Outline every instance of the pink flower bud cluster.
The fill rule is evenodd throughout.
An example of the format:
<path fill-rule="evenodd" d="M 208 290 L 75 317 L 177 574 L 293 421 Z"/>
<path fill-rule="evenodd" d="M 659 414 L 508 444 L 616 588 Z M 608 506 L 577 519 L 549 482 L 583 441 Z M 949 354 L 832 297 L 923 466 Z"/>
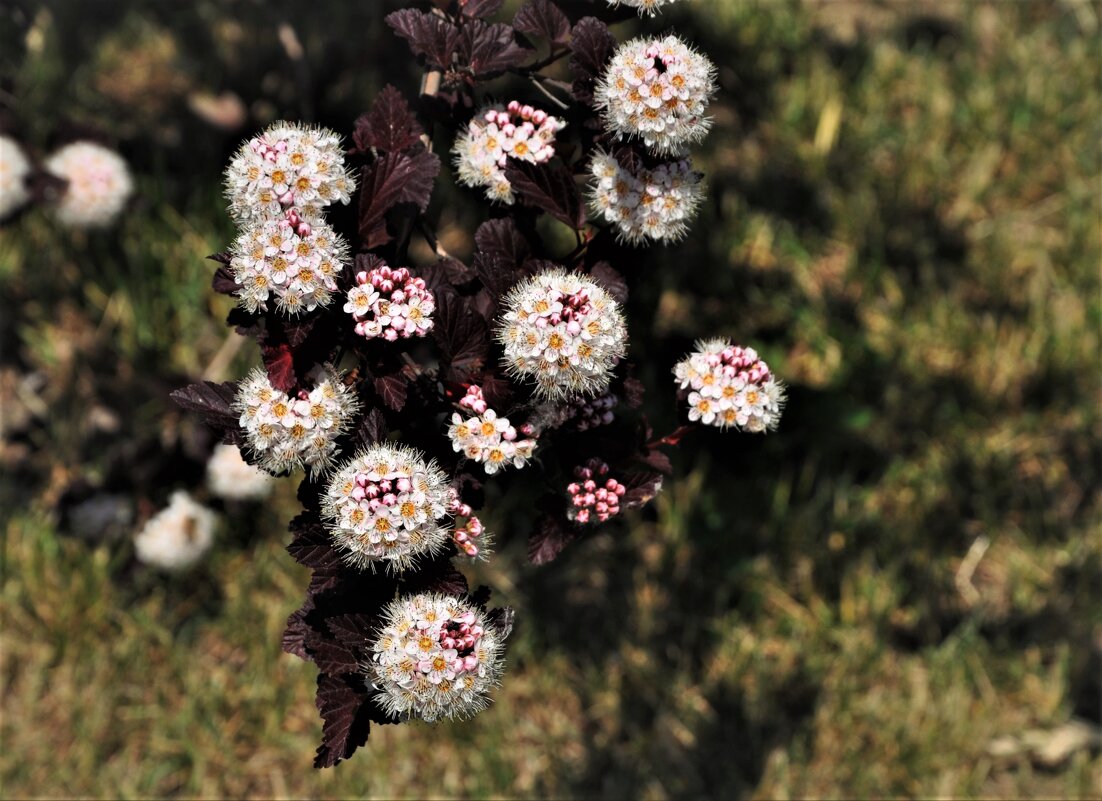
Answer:
<path fill-rule="evenodd" d="M 578 523 L 603 522 L 620 513 L 620 499 L 626 492 L 626 487 L 614 478 L 606 478 L 609 470 L 607 463 L 595 458 L 587 461 L 585 465 L 575 467 L 574 474 L 579 481 L 569 484 L 567 488 L 571 501 L 568 517 Z"/>
<path fill-rule="evenodd" d="M 609 131 L 619 136 L 637 136 L 654 152 L 664 155 L 680 152 L 688 145 L 705 138 L 712 121 L 704 116 L 709 100 L 716 90 L 715 67 L 706 57 L 698 53 L 673 34 L 662 38 L 639 38 L 623 44 L 617 49 L 596 88 L 595 97 Z"/>
<path fill-rule="evenodd" d="M 652 240 L 676 241 L 684 236 L 703 198 L 702 174 L 693 171 L 689 158 L 660 164 L 650 170 L 641 166 L 630 169 L 611 155 L 599 151 L 590 162 L 591 182 L 589 188 L 589 205 L 597 216 L 614 225 L 621 240 L 631 243 Z"/>
<path fill-rule="evenodd" d="M 260 134 L 242 145 L 226 170 L 225 185 L 231 212 L 240 223 L 279 217 L 292 208 L 315 213 L 334 202 L 347 204 L 356 183 L 345 167 L 343 149 L 338 135 L 331 130 L 278 121 Z"/>
<path fill-rule="evenodd" d="M 234 401 L 234 410 L 240 415 L 239 422 L 247 445 L 255 455 L 258 466 L 273 473 L 299 468 L 308 468 L 313 476 L 327 469 L 337 452 L 336 440 L 347 431 L 359 407 L 357 398 L 333 368 L 327 366 L 316 375 L 314 388 L 308 392 L 302 389 L 293 397 L 273 387 L 264 369 L 256 369 L 241 383 Z"/>
<path fill-rule="evenodd" d="M 698 349 L 676 365 L 674 369 L 675 380 L 682 390 L 688 389 L 689 419 L 722 428 L 732 427 L 751 432 L 763 432 L 777 428 L 785 401 L 784 386 L 773 377 L 769 367 L 752 348 L 743 348 L 721 339 L 697 342 Z"/>
<path fill-rule="evenodd" d="M 503 171 L 509 158 L 536 164 L 547 162 L 555 155 L 555 135 L 565 126 L 564 122 L 539 109 L 513 101 L 506 106 L 495 106 L 482 109 L 469 123 L 467 131 L 460 135 L 452 149 L 460 183 L 473 187 L 485 187 L 488 198 L 510 204 L 514 202 L 511 186 Z"/>
<path fill-rule="evenodd" d="M 384 609 L 384 625 L 372 646 L 372 661 L 364 667 L 378 692 L 376 699 L 391 714 L 421 718 L 430 722 L 443 718 L 467 718 L 488 706 L 488 691 L 500 678 L 503 645 L 496 631 L 487 625 L 480 610 L 456 597 L 432 594 L 422 594 L 398 599 Z"/>
<path fill-rule="evenodd" d="M 495 410 L 488 407 L 479 386 L 473 384 L 458 404 L 464 410 L 474 412 L 473 417 L 454 412 L 447 433 L 454 450 L 481 464 L 489 476 L 511 464 L 518 469 L 524 467 L 531 458 L 537 443 L 534 439 L 518 439 L 516 429 L 507 418 L 499 417 Z"/>
<path fill-rule="evenodd" d="M 448 527 L 441 523 L 448 518 L 448 507 L 451 497 L 446 475 L 418 451 L 403 446 L 375 445 L 357 454 L 334 474 L 323 498 L 322 511 L 346 562 L 361 569 L 382 564 L 394 571 L 406 570 L 419 556 L 437 552 L 448 539 Z"/>
<path fill-rule="evenodd" d="M 458 548 L 471 558 L 478 556 L 480 552 L 480 548 L 476 541 L 485 542 L 481 539 L 486 532 L 479 518 L 473 515 L 473 511 L 470 505 L 462 502 L 456 490 L 452 489 L 448 510 L 455 518 L 466 518 L 467 522 L 461 526 L 457 526 L 453 531 L 453 537 Z"/>
<path fill-rule="evenodd" d="M 368 271 L 360 271 L 356 276 L 356 285 L 348 293 L 344 311 L 351 314 L 356 321 L 355 330 L 358 335 L 371 339 L 379 337 L 392 342 L 400 338 L 423 337 L 433 328 L 434 297 L 422 278 L 412 276 L 407 268 L 392 268 L 384 265 Z"/>

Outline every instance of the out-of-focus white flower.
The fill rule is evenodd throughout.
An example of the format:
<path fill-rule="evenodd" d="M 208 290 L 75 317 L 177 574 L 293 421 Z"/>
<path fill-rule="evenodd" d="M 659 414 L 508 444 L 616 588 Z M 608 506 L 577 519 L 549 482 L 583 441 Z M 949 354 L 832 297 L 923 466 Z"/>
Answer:
<path fill-rule="evenodd" d="M 639 165 L 633 172 L 610 154 L 599 152 L 593 157 L 590 166 L 592 180 L 589 193 L 590 206 L 597 215 L 616 226 L 619 238 L 633 244 L 647 239 L 675 241 L 683 237 L 688 229 L 688 223 L 695 215 L 703 196 L 700 173 L 693 172 L 688 158 L 661 164 L 651 170 Z"/>
<path fill-rule="evenodd" d="M 613 7 L 624 6 L 635 8 L 640 16 L 646 15 L 653 17 L 661 10 L 663 6 L 670 5 L 677 0 L 607 0 L 608 4 Z"/>
<path fill-rule="evenodd" d="M 316 212 L 335 202 L 348 204 L 356 183 L 345 167 L 344 154 L 339 135 L 328 129 L 281 121 L 273 124 L 262 133 L 243 144 L 226 170 L 225 187 L 232 214 L 240 223 L 279 217 L 292 207 L 304 213 Z"/>
<path fill-rule="evenodd" d="M 296 468 L 307 468 L 313 477 L 325 471 L 332 462 L 337 452 L 336 440 L 347 431 L 359 408 L 359 401 L 334 369 L 327 365 L 315 377 L 314 388 L 308 392 L 302 389 L 295 398 L 273 387 L 263 369 L 257 369 L 242 381 L 235 398 L 234 408 L 240 415 L 239 423 L 260 466 L 273 474 Z"/>
<path fill-rule="evenodd" d="M 18 142 L 8 136 L 0 136 L 0 221 L 26 203 L 30 196 L 25 181 L 31 169 L 30 163 Z"/>
<path fill-rule="evenodd" d="M 655 152 L 663 155 L 679 153 L 689 144 L 700 141 L 708 132 L 712 120 L 704 116 L 709 100 L 716 90 L 714 65 L 675 36 L 671 35 L 662 38 L 641 38 L 629 41 L 617 49 L 596 89 L 595 98 L 602 112 L 606 128 L 619 136 L 637 136 Z"/>
<path fill-rule="evenodd" d="M 481 109 L 469 122 L 467 130 L 458 137 L 453 149 L 459 183 L 473 187 L 484 187 L 488 198 L 508 204 L 514 203 L 512 188 L 504 173 L 504 168 L 509 158 L 532 163 L 545 163 L 555 155 L 555 136 L 567 124 L 539 109 L 513 101 L 506 106 L 492 106 Z"/>
<path fill-rule="evenodd" d="M 269 299 L 273 297 L 278 308 L 289 315 L 295 315 L 328 305 L 337 289 L 336 280 L 348 258 L 348 244 L 320 218 L 301 218 L 293 214 L 289 217 L 260 220 L 249 223 L 232 245 L 230 269 L 239 288 L 235 293 L 248 311 L 266 310 Z"/>
<path fill-rule="evenodd" d="M 133 191 L 133 183 L 127 163 L 115 152 L 95 143 L 81 141 L 64 146 L 47 158 L 44 164 L 46 170 L 68 183 L 54 210 L 61 224 L 77 228 L 105 227 L 114 221 L 125 206 Z"/>
<path fill-rule="evenodd" d="M 344 311 L 351 314 L 356 321 L 355 332 L 368 339 L 381 337 L 390 342 L 401 338 L 422 337 L 431 331 L 433 324 L 432 315 L 435 309 L 435 302 L 423 279 L 412 276 L 407 268 L 392 269 L 385 265 L 367 271 L 360 271 L 356 276 L 356 285 L 348 293 Z"/>
<path fill-rule="evenodd" d="M 620 306 L 606 291 L 583 274 L 550 268 L 517 284 L 503 299 L 496 335 L 504 347 L 506 367 L 512 375 L 535 380 L 536 394 L 545 399 L 568 400 L 600 393 L 607 389 L 613 369 L 626 351 L 627 331 Z"/>
<path fill-rule="evenodd" d="M 144 563 L 163 570 L 176 571 L 187 569 L 199 561 L 212 546 L 216 517 L 214 512 L 194 501 L 186 491 L 178 490 L 173 493 L 168 506 L 149 519 L 134 540 L 137 558 Z"/>
<path fill-rule="evenodd" d="M 473 417 L 454 412 L 447 433 L 456 452 L 463 452 L 466 457 L 481 464 L 489 476 L 510 465 L 518 469 L 524 467 L 531 458 L 536 446 L 535 439 L 518 439 L 517 431 L 507 418 L 501 417 L 485 402 L 480 386 L 472 385 L 459 403 L 461 408 L 475 413 Z"/>
<path fill-rule="evenodd" d="M 770 431 L 777 428 L 785 402 L 784 385 L 774 378 L 768 366 L 752 348 L 742 348 L 722 339 L 698 341 L 697 349 L 674 367 L 675 380 L 681 390 L 688 389 L 689 419 L 724 429 L 730 427 L 754 433 Z"/>
<path fill-rule="evenodd" d="M 453 495 L 448 485 L 448 478 L 433 462 L 427 461 L 419 451 L 403 446 L 375 445 L 359 453 L 337 470 L 330 481 L 324 497 L 322 509 L 345 561 L 351 565 L 363 569 L 381 564 L 394 571 L 406 570 L 421 556 L 437 552 L 449 539 L 450 505 Z"/>
<path fill-rule="evenodd" d="M 246 462 L 237 446 L 225 444 L 217 444 L 214 449 L 207 463 L 206 474 L 208 488 L 216 496 L 230 500 L 262 500 L 271 494 L 275 482 L 269 474 L 257 467 Z"/>
<path fill-rule="evenodd" d="M 489 691 L 499 683 L 503 667 L 504 644 L 497 630 L 488 624 L 482 611 L 457 597 L 437 594 L 420 594 L 397 599 L 384 608 L 384 624 L 371 646 L 372 658 L 364 667 L 369 681 L 378 692 L 376 699 L 388 713 L 432 722 L 441 719 L 468 718 L 489 706 Z"/>

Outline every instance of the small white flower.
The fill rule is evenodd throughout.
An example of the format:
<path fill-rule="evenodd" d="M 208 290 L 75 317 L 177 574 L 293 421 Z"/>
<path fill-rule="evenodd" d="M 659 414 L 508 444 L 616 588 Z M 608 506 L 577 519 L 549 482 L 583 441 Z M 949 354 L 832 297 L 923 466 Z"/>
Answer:
<path fill-rule="evenodd" d="M 402 571 L 412 566 L 418 557 L 438 552 L 449 539 L 451 493 L 446 474 L 418 451 L 402 446 L 377 445 L 360 452 L 336 471 L 330 481 L 323 499 L 323 513 L 346 562 L 360 569 L 382 565 L 393 571 Z"/>
<path fill-rule="evenodd" d="M 422 337 L 429 333 L 433 326 L 432 314 L 435 310 L 435 301 L 422 278 L 412 276 L 406 267 L 393 269 L 384 264 L 369 271 L 360 271 L 356 276 L 356 285 L 348 293 L 344 311 L 351 314 L 355 321 L 355 332 L 368 339 L 381 337 L 389 341 L 395 341 L 401 338 Z"/>
<path fill-rule="evenodd" d="M 31 165 L 19 143 L 7 136 L 0 136 L 0 220 L 4 219 L 26 203 L 30 196 L 25 181 L 31 170 Z"/>
<path fill-rule="evenodd" d="M 207 463 L 207 486 L 214 495 L 230 500 L 262 500 L 271 494 L 274 484 L 272 477 L 261 469 L 246 462 L 237 446 L 219 443 L 214 449 Z"/>
<path fill-rule="evenodd" d="M 246 443 L 255 455 L 260 467 L 272 473 L 279 473 L 297 468 L 307 468 L 313 477 L 325 471 L 337 454 L 336 440 L 347 431 L 359 408 L 359 402 L 352 390 L 344 384 L 339 374 L 331 366 L 324 366 L 314 377 L 314 387 L 308 392 L 302 390 L 293 398 L 272 386 L 264 369 L 257 369 L 242 381 L 235 398 L 234 408 L 240 416 L 239 423 L 245 436 Z"/>
<path fill-rule="evenodd" d="M 608 4 L 613 7 L 617 7 L 621 5 L 628 7 L 635 8 L 640 16 L 646 14 L 651 17 L 656 16 L 663 6 L 671 4 L 677 0 L 607 0 Z"/>
<path fill-rule="evenodd" d="M 490 626 L 481 610 L 457 597 L 433 594 L 400 597 L 383 610 L 384 624 L 371 645 L 372 657 L 363 667 L 369 684 L 377 691 L 376 699 L 389 714 L 432 722 L 442 718 L 469 718 L 489 705 L 489 691 L 499 683 L 503 667 L 504 644 L 497 630 Z"/>
<path fill-rule="evenodd" d="M 66 187 L 53 211 L 62 224 L 76 228 L 88 228 L 105 227 L 114 221 L 126 204 L 133 190 L 133 184 L 128 165 L 117 153 L 95 143 L 82 141 L 66 145 L 47 158 L 44 164 L 46 170 L 66 182 Z"/>
<path fill-rule="evenodd" d="M 187 569 L 199 561 L 212 546 L 216 517 L 214 512 L 197 503 L 185 491 L 179 490 L 172 494 L 169 505 L 151 518 L 134 538 L 136 554 L 139 560 L 154 567 L 169 571 L 179 571 Z"/>
<path fill-rule="evenodd" d="M 683 237 L 703 198 L 702 175 L 693 171 L 689 158 L 663 163 L 651 170 L 640 166 L 633 172 L 610 154 L 598 151 L 590 162 L 591 182 L 589 188 L 589 202 L 593 213 L 616 227 L 619 238 L 632 244 L 649 239 L 654 240 L 675 241 Z"/>
<path fill-rule="evenodd" d="M 697 349 L 674 367 L 675 384 L 682 390 L 690 390 L 687 395 L 689 420 L 724 429 L 731 427 L 754 433 L 771 431 L 777 427 L 785 402 L 784 386 L 773 377 L 768 366 L 753 349 L 732 345 L 728 340 L 715 339 L 697 342 Z"/>
<path fill-rule="evenodd" d="M 613 369 L 626 351 L 627 331 L 620 306 L 606 291 L 583 274 L 551 268 L 522 281 L 504 297 L 495 335 L 504 347 L 506 368 L 514 375 L 534 380 L 536 393 L 540 398 L 565 400 L 598 394 L 607 389 Z"/>
<path fill-rule="evenodd" d="M 225 190 L 230 203 L 231 214 L 241 223 L 278 217 L 292 207 L 304 213 L 317 212 L 336 201 L 347 205 L 355 188 L 355 180 L 345 167 L 344 154 L 339 135 L 328 129 L 280 121 L 273 124 L 258 136 L 244 143 L 232 160 L 225 173 Z"/>
<path fill-rule="evenodd" d="M 675 36 L 671 35 L 662 38 L 639 38 L 625 43 L 617 49 L 596 88 L 595 99 L 602 112 L 606 129 L 618 136 L 636 136 L 656 153 L 665 155 L 680 152 L 688 145 L 700 141 L 708 132 L 712 121 L 705 116 L 707 106 L 716 89 L 714 65 Z"/>

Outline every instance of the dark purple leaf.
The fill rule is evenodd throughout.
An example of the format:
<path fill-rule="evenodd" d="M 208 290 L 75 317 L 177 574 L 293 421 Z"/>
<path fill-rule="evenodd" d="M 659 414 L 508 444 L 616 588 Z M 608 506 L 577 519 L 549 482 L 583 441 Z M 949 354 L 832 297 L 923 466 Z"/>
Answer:
<path fill-rule="evenodd" d="M 286 341 L 275 345 L 264 345 L 261 349 L 262 358 L 269 380 L 273 387 L 286 393 L 292 392 L 298 382 L 294 367 L 293 352 L 290 345 Z"/>
<path fill-rule="evenodd" d="M 574 26 L 571 37 L 571 54 L 570 65 L 574 78 L 573 91 L 575 98 L 587 103 L 593 101 L 593 88 L 616 48 L 616 41 L 605 24 L 594 17 L 585 17 Z"/>
<path fill-rule="evenodd" d="M 462 380 L 479 370 L 485 362 L 490 345 L 489 332 L 485 320 L 471 308 L 465 299 L 451 292 L 440 292 L 436 298 L 435 324 L 432 331 L 440 346 L 444 361 L 451 367 L 451 380 Z"/>
<path fill-rule="evenodd" d="M 645 393 L 645 385 L 639 380 L 633 377 L 624 379 L 623 386 L 622 396 L 627 406 L 632 409 L 636 409 L 642 406 Z"/>
<path fill-rule="evenodd" d="M 330 636 L 308 627 L 306 633 L 305 644 L 306 650 L 321 672 L 330 674 L 357 673 L 360 667 L 361 657 L 355 651 Z"/>
<path fill-rule="evenodd" d="M 373 407 L 364 417 L 357 431 L 357 438 L 362 446 L 368 446 L 385 441 L 389 428 L 385 416 L 382 411 Z"/>
<path fill-rule="evenodd" d="M 214 261 L 222 265 L 229 265 L 232 260 L 232 254 L 228 251 L 217 252 L 206 257 L 209 260 Z"/>
<path fill-rule="evenodd" d="M 577 532 L 557 516 L 546 514 L 540 517 L 528 540 L 528 557 L 534 564 L 544 564 L 554 560 L 568 544 L 576 538 Z"/>
<path fill-rule="evenodd" d="M 386 405 L 396 412 L 401 411 L 406 402 L 407 394 L 407 380 L 401 375 L 389 375 L 376 378 L 374 384 L 376 392 Z"/>
<path fill-rule="evenodd" d="M 445 69 L 451 68 L 460 33 L 454 25 L 442 17 L 435 14 L 421 12 L 413 9 L 404 9 L 390 13 L 384 20 L 400 36 L 407 40 L 414 55 L 425 57 L 429 65 Z"/>
<path fill-rule="evenodd" d="M 390 238 L 385 226 L 385 214 L 399 203 L 413 203 L 423 212 L 427 208 L 434 180 L 440 171 L 440 160 L 435 154 L 423 150 L 415 153 L 388 153 L 363 170 L 359 215 L 359 233 L 365 247 L 370 248 L 386 243 Z"/>
<path fill-rule="evenodd" d="M 363 677 L 358 675 L 336 676 L 319 673 L 316 703 L 323 720 L 322 745 L 318 748 L 314 764 L 316 768 L 331 767 L 352 755 L 356 749 L 366 743 L 370 727 L 370 711 L 365 703 L 367 690 Z"/>
<path fill-rule="evenodd" d="M 376 636 L 374 619 L 368 615 L 360 613 L 350 613 L 326 618 L 326 624 L 330 632 L 340 643 L 354 651 L 366 649 L 368 642 Z"/>
<path fill-rule="evenodd" d="M 628 488 L 626 493 L 622 496 L 621 503 L 622 508 L 635 508 L 643 506 L 655 497 L 660 490 L 663 482 L 663 476 L 659 473 L 646 472 L 629 474 L 626 478 L 624 483 Z"/>
<path fill-rule="evenodd" d="M 585 217 L 581 196 L 570 170 L 561 160 L 555 159 L 545 165 L 531 164 L 510 159 L 505 168 L 505 175 L 522 201 L 545 211 L 559 221 L 576 230 L 584 227 Z"/>
<path fill-rule="evenodd" d="M 515 618 L 515 611 L 510 607 L 502 607 L 491 610 L 487 616 L 487 625 L 496 629 L 501 639 L 507 639 L 513 631 Z"/>
<path fill-rule="evenodd" d="M 628 286 L 623 276 L 606 262 L 602 261 L 595 264 L 590 270 L 590 277 L 607 291 L 617 302 L 622 304 L 626 303 L 628 296 Z"/>
<path fill-rule="evenodd" d="M 233 276 L 230 270 L 225 267 L 219 267 L 212 276 L 212 289 L 219 294 L 232 295 L 240 288 Z"/>
<path fill-rule="evenodd" d="M 640 460 L 645 465 L 653 470 L 666 475 L 672 474 L 672 464 L 667 454 L 656 448 L 652 448 L 647 455 Z"/>
<path fill-rule="evenodd" d="M 290 529 L 294 536 L 291 542 L 286 546 L 286 550 L 298 563 L 311 568 L 327 568 L 340 564 L 340 556 L 333 544 L 333 537 L 326 528 L 312 513 L 302 513 L 291 521 Z"/>
<path fill-rule="evenodd" d="M 542 36 L 557 44 L 565 44 L 570 41 L 571 28 L 570 21 L 560 8 L 549 0 L 528 0 L 525 4 L 516 14 L 513 23 L 514 28 L 521 32 L 536 36 Z"/>
<path fill-rule="evenodd" d="M 212 427 L 237 429 L 239 424 L 239 414 L 232 409 L 237 390 L 237 383 L 217 383 L 204 381 L 173 391 L 170 396 L 176 404 L 188 411 L 198 414 L 203 421 Z"/>
<path fill-rule="evenodd" d="M 531 246 L 511 218 L 500 218 L 486 221 L 480 225 L 475 234 L 476 253 L 500 257 L 515 267 L 524 262 L 531 253 Z"/>
<path fill-rule="evenodd" d="M 294 655 L 308 662 L 311 658 L 305 648 L 305 641 L 306 627 L 305 618 L 309 610 L 309 602 L 306 606 L 293 612 L 288 618 L 282 638 L 282 650 L 286 653 Z"/>
<path fill-rule="evenodd" d="M 448 257 L 420 269 L 418 275 L 425 280 L 427 288 L 433 292 L 464 284 L 474 279 L 477 275 L 473 269 L 457 259 Z"/>
<path fill-rule="evenodd" d="M 507 408 L 511 402 L 513 391 L 509 381 L 491 374 L 486 374 L 480 382 L 484 398 L 490 406 L 496 409 Z"/>
<path fill-rule="evenodd" d="M 513 27 L 500 23 L 489 24 L 479 20 L 472 20 L 462 31 L 459 38 L 457 53 L 460 62 L 467 65 L 477 79 L 486 79 L 496 76 L 511 67 L 518 66 L 528 61 L 534 52 L 516 42 Z"/>
<path fill-rule="evenodd" d="M 464 16 L 475 18 L 485 18 L 497 13 L 502 7 L 504 0 L 459 0 L 460 9 Z"/>
<path fill-rule="evenodd" d="M 371 109 L 357 119 L 353 136 L 357 148 L 364 152 L 374 148 L 386 152 L 395 152 L 404 150 L 420 143 L 420 138 L 424 132 L 402 94 L 391 85 L 386 85 L 376 97 Z"/>

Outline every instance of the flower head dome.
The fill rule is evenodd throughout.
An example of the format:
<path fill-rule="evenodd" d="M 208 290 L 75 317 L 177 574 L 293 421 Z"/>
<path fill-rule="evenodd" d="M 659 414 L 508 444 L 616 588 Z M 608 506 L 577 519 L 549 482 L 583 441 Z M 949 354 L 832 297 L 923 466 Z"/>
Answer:
<path fill-rule="evenodd" d="M 293 215 L 250 222 L 232 245 L 230 269 L 239 288 L 235 293 L 244 307 L 250 311 L 266 310 L 269 301 L 273 296 L 278 309 L 291 316 L 328 305 L 337 289 L 336 280 L 348 258 L 348 244 L 320 218 L 299 218 Z"/>
<path fill-rule="evenodd" d="M 774 378 L 768 366 L 752 348 L 742 348 L 722 339 L 699 341 L 696 350 L 674 367 L 675 380 L 682 390 L 688 389 L 689 419 L 724 429 L 730 427 L 754 433 L 772 430 L 778 425 L 785 402 L 784 385 Z"/>
<path fill-rule="evenodd" d="M 24 180 L 31 171 L 31 165 L 18 142 L 8 136 L 0 136 L 0 221 L 26 203 L 30 196 Z"/>
<path fill-rule="evenodd" d="M 210 548 L 213 542 L 216 517 L 215 513 L 194 501 L 186 491 L 178 490 L 172 494 L 169 505 L 150 518 L 134 540 L 137 559 L 156 568 L 171 571 L 179 571 L 189 568 L 200 560 Z"/>
<path fill-rule="evenodd" d="M 379 444 L 360 452 L 339 468 L 330 480 L 323 502 L 323 513 L 346 562 L 361 569 L 381 564 L 394 571 L 406 570 L 421 556 L 438 552 L 449 539 L 451 493 L 447 476 L 432 462 L 412 448 Z"/>
<path fill-rule="evenodd" d="M 318 211 L 335 202 L 347 204 L 355 187 L 355 181 L 345 168 L 344 153 L 339 135 L 329 129 L 279 121 L 242 145 L 226 170 L 225 185 L 231 213 L 240 223 L 277 217 L 293 207 L 303 212 Z"/>
<path fill-rule="evenodd" d="M 700 141 L 710 129 L 711 120 L 704 116 L 709 101 L 715 90 L 715 67 L 706 57 L 696 52 L 674 35 L 661 38 L 641 38 L 629 41 L 617 49 L 596 89 L 595 98 L 602 111 L 606 129 L 620 136 L 636 136 L 655 152 L 663 155 L 681 152 L 687 145 Z"/>
<path fill-rule="evenodd" d="M 608 293 L 591 279 L 579 273 L 550 269 L 523 280 L 504 297 L 496 333 L 504 348 L 506 365 L 511 374 L 536 381 L 536 395 L 546 399 L 565 400 L 598 394 L 607 388 L 614 367 L 626 351 L 627 330 L 620 306 Z"/>
<path fill-rule="evenodd" d="M 333 368 L 326 365 L 317 376 L 312 391 L 301 390 L 295 397 L 273 387 L 263 369 L 257 369 L 242 382 L 235 399 L 235 409 L 240 415 L 240 424 L 245 436 L 246 443 L 255 455 L 260 466 L 274 474 L 297 468 L 306 468 L 315 476 L 328 468 L 337 453 L 336 440 L 347 431 L 359 407 L 358 399 Z"/>
<path fill-rule="evenodd" d="M 49 157 L 44 164 L 47 171 L 68 183 L 55 208 L 55 214 L 62 224 L 77 228 L 104 227 L 112 223 L 123 209 L 133 190 L 133 183 L 127 163 L 116 153 L 98 144 L 81 141 L 64 146 Z"/>
<path fill-rule="evenodd" d="M 676 241 L 686 234 L 689 222 L 695 215 L 703 196 L 700 174 L 692 171 L 690 159 L 683 159 L 661 164 L 651 170 L 641 166 L 633 169 L 618 161 L 616 157 L 599 151 L 591 160 L 590 206 L 596 214 L 615 226 L 621 240 L 632 243 L 648 240 Z"/>
<path fill-rule="evenodd" d="M 499 416 L 495 410 L 489 407 L 483 396 L 481 387 L 473 384 L 458 404 L 467 414 L 453 413 L 447 433 L 455 452 L 461 452 L 469 459 L 482 464 L 486 474 L 491 475 L 510 465 L 518 469 L 524 467 L 532 457 L 537 444 L 534 438 L 518 438 L 517 430 L 506 417 Z"/>
<path fill-rule="evenodd" d="M 613 7 L 625 6 L 635 8 L 640 16 L 647 15 L 654 18 L 663 6 L 670 5 L 677 0 L 607 0 L 608 4 Z"/>
<path fill-rule="evenodd" d="M 498 631 L 489 624 L 481 610 L 457 597 L 435 594 L 420 594 L 397 599 L 384 609 L 384 626 L 371 646 L 372 658 L 364 667 L 369 681 L 377 691 L 376 699 L 388 713 L 432 722 L 446 718 L 469 718 L 490 705 L 489 692 L 499 682 L 503 667 L 504 644 Z"/>
<path fill-rule="evenodd" d="M 511 186 L 503 170 L 509 158 L 532 163 L 545 163 L 555 155 L 555 136 L 567 124 L 539 109 L 513 101 L 506 106 L 485 106 L 469 121 L 467 130 L 457 138 L 453 151 L 459 182 L 470 187 L 484 187 L 488 198 L 508 204 L 515 202 Z"/>
<path fill-rule="evenodd" d="M 207 485 L 213 495 L 229 500 L 262 500 L 271 494 L 275 482 L 269 474 L 257 467 L 246 462 L 237 446 L 226 444 L 217 444 L 214 449 L 206 467 Z"/>

